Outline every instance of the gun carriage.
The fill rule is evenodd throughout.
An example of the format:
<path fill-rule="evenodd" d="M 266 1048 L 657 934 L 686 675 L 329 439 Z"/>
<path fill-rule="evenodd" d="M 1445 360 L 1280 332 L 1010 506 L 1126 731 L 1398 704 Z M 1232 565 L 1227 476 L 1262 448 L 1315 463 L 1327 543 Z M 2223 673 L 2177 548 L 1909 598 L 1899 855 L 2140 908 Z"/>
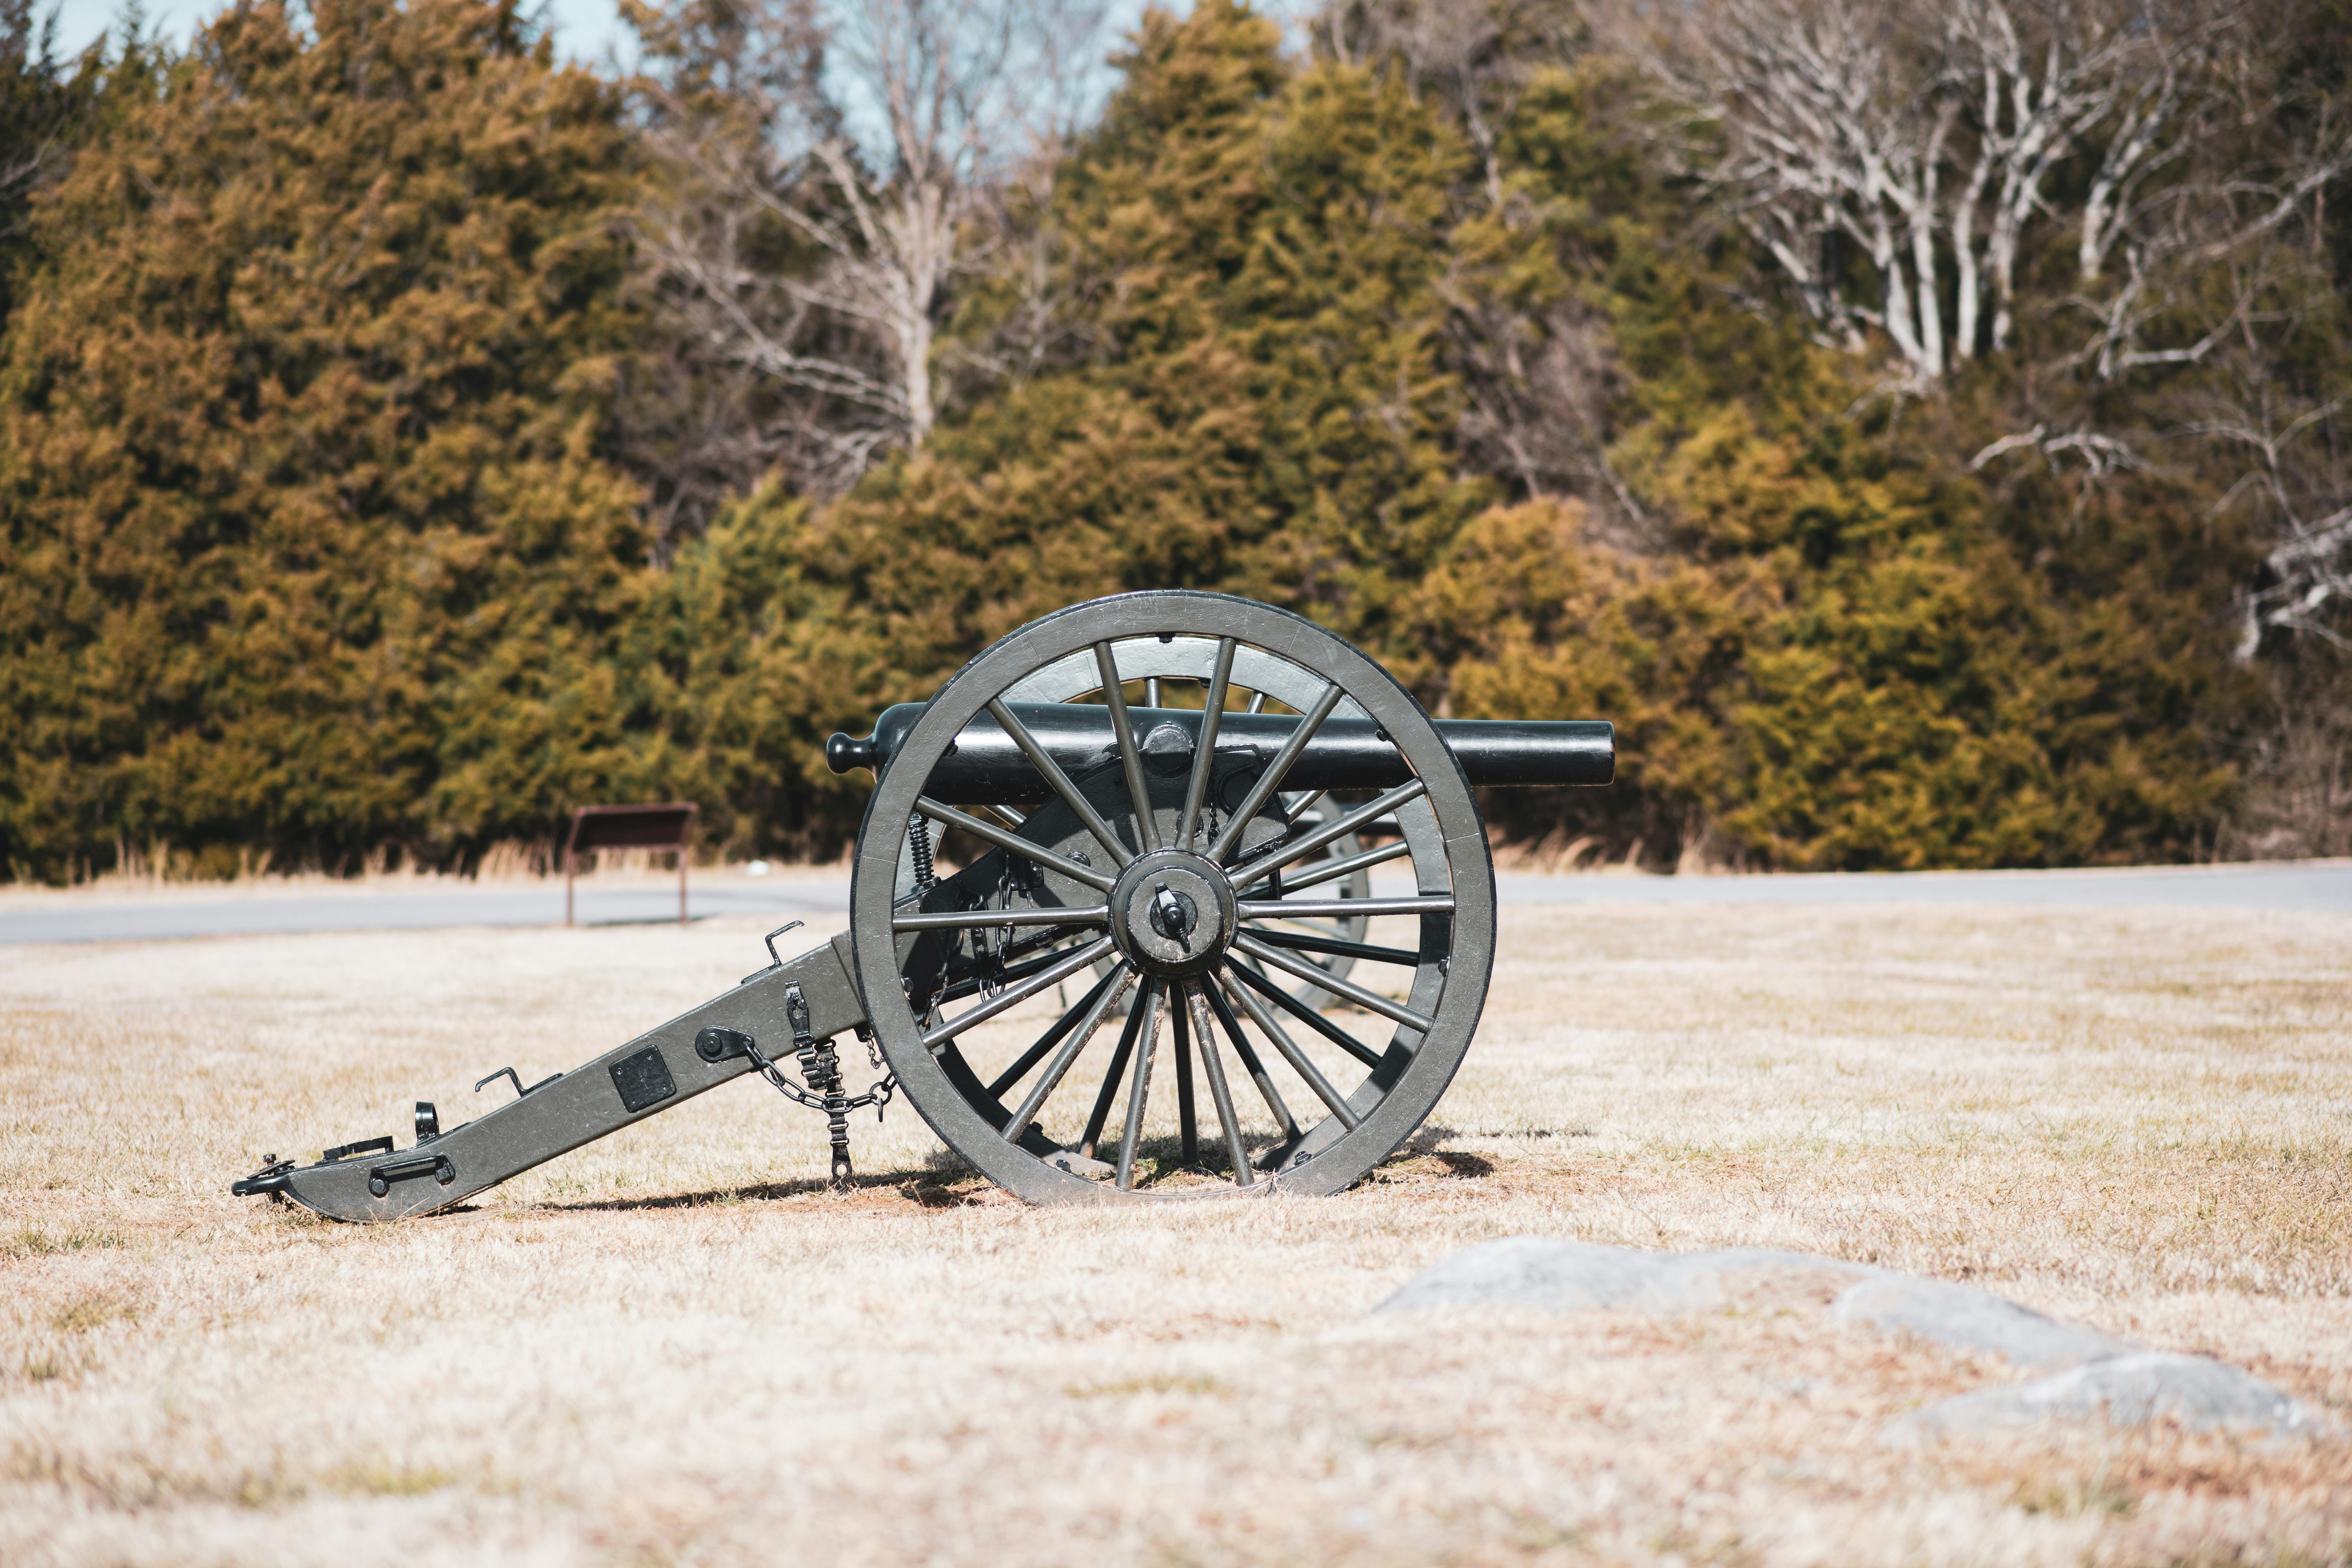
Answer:
<path fill-rule="evenodd" d="M 927 702 L 888 709 L 864 740 L 835 735 L 825 752 L 835 772 L 870 767 L 877 779 L 855 849 L 849 930 L 805 953 L 774 961 L 726 993 L 573 1070 L 523 1088 L 511 1103 L 449 1130 L 420 1101 L 415 1146 L 396 1152 L 390 1137 L 329 1150 L 318 1163 L 273 1162 L 232 1190 L 279 1194 L 341 1220 L 391 1220 L 446 1208 L 532 1166 L 752 1071 L 830 1117 L 835 1181 L 849 1179 L 846 1115 L 902 1092 L 947 1145 L 997 1184 L 1032 1203 L 1139 1201 L 1215 1193 L 1336 1193 L 1360 1178 L 1426 1120 L 1473 1039 L 1490 977 L 1497 901 L 1475 786 L 1608 784 L 1614 772 L 1609 723 L 1436 721 L 1369 655 L 1309 620 L 1246 599 L 1171 590 L 1112 595 L 1042 617 L 978 654 Z M 887 1076 L 861 1095 L 846 1092 L 833 1039 L 854 1032 Z M 939 875 L 941 832 L 971 858 Z"/>

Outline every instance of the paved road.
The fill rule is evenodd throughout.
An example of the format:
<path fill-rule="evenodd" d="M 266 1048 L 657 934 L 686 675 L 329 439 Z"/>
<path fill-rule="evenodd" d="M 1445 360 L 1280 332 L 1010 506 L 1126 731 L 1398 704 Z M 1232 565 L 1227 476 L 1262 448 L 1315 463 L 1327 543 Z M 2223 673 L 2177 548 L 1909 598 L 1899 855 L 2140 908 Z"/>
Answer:
<path fill-rule="evenodd" d="M 0 943 L 70 942 L 333 931 L 561 925 L 563 916 L 562 887 L 494 885 L 478 889 L 341 893 L 311 896 L 268 893 L 208 900 L 180 897 L 139 903 L 93 900 L 84 906 L 64 896 L 50 906 L 0 908 Z M 689 917 L 751 915 L 809 919 L 846 915 L 848 884 L 782 879 L 773 883 L 690 888 Z M 675 923 L 678 900 L 674 887 L 578 890 L 575 915 L 583 925 Z"/>
<path fill-rule="evenodd" d="M 1560 877 L 1503 875 L 1497 881 L 1505 902 L 1813 904 L 1869 903 L 1983 903 L 2086 908 L 2203 908 L 2352 912 L 2352 861 L 2100 870 L 1678 878 L 1600 875 Z M 271 894 L 202 899 L 181 896 L 148 902 L 82 902 L 69 895 L 44 904 L 0 908 L 0 943 L 69 942 L 350 930 L 552 925 L 562 921 L 561 886 L 491 886 L 488 888 L 318 895 Z M 846 915 L 849 883 L 782 878 L 765 884 L 731 880 L 691 889 L 689 910 L 695 919 L 738 915 L 818 920 Z M 583 924 L 656 923 L 676 919 L 675 890 L 653 888 L 580 890 L 578 910 Z M 1411 889 L 1375 879 L 1376 892 Z"/>
<path fill-rule="evenodd" d="M 1736 877 L 1498 877 L 1500 898 L 1506 902 L 1638 902 L 1769 904 L 1913 903 L 2006 903 L 2045 907 L 2243 909 L 2295 911 L 2352 911 L 2352 860 L 2086 870 L 1839 874 Z"/>

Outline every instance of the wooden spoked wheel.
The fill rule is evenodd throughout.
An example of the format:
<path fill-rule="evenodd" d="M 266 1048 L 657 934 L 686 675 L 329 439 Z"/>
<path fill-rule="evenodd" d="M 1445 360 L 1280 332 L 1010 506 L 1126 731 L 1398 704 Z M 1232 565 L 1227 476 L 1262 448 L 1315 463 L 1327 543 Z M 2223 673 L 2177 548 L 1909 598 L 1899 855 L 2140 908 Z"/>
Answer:
<path fill-rule="evenodd" d="M 1239 1192 L 1333 1193 L 1355 1182 L 1421 1125 L 1452 1079 L 1476 1027 L 1492 963 L 1495 890 L 1484 830 L 1461 769 L 1417 701 L 1360 649 L 1306 619 L 1250 601 L 1194 592 L 1120 595 L 1057 612 L 1002 638 L 951 678 L 905 734 L 880 775 L 861 831 L 852 891 L 853 951 L 871 1026 L 908 1098 L 948 1145 L 998 1184 L 1032 1202 L 1095 1202 Z M 1076 753 L 1032 726 L 1073 716 L 1105 745 Z M 976 856 L 945 879 L 923 876 L 938 834 Z M 1360 880 L 1376 863 L 1411 876 L 1412 891 L 1372 899 Z M 1344 730 L 1350 773 L 1332 773 L 1326 747 Z M 1370 848 L 1341 845 L 1365 834 L 1388 837 Z"/>

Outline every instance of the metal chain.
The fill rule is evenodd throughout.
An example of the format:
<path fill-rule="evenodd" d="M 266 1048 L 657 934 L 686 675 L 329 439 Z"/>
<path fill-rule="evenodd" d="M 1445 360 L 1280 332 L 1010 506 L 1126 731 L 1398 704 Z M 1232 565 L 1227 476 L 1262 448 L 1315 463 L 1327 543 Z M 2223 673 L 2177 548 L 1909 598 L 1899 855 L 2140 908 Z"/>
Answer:
<path fill-rule="evenodd" d="M 854 1173 L 848 1148 L 847 1113 L 871 1105 L 877 1110 L 877 1122 L 881 1121 L 897 1088 L 895 1074 L 887 1074 L 861 1095 L 850 1098 L 843 1090 L 839 1061 L 831 1037 L 813 1037 L 808 1006 L 797 983 L 786 984 L 786 1012 L 792 1026 L 802 1082 L 792 1082 L 750 1036 L 743 1037 L 743 1047 L 757 1071 L 785 1098 L 827 1115 L 831 1149 L 831 1185 L 845 1189 Z M 856 1032 L 867 1046 L 870 1063 L 878 1069 L 884 1066 L 869 1029 L 860 1024 Z"/>

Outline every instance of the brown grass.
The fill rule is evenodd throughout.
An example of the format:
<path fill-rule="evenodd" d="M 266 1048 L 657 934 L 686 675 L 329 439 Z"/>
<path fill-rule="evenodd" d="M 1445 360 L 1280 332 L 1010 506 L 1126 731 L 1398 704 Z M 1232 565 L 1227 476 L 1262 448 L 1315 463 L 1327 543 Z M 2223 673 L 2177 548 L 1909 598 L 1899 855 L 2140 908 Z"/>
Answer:
<path fill-rule="evenodd" d="M 461 1121 L 475 1077 L 511 1060 L 528 1082 L 724 987 L 760 961 L 751 926 L 294 937 L 0 952 L 0 1562 L 1292 1563 L 1724 1562 L 1807 1563 L 2342 1562 L 2352 1556 L 2352 1442 L 2279 1447 L 2175 1432 L 1901 1449 L 1875 1440 L 1891 1416 L 2013 1371 L 1920 1345 L 1829 1332 L 1802 1281 L 1698 1318 L 1366 1313 L 1421 1266 L 1476 1239 L 1528 1232 L 1649 1247 L 1782 1246 L 1968 1280 L 2157 1346 L 2225 1355 L 2342 1417 L 2352 1413 L 2352 919 L 1998 910 L 1513 908 L 1483 1037 L 1432 1131 L 1359 1190 L 1337 1199 L 1079 1214 L 1027 1210 L 960 1174 L 909 1113 L 857 1123 L 858 1191 L 819 1191 L 823 1123 L 751 1082 L 733 1086 L 524 1177 L 457 1215 L 383 1229 L 334 1226 L 222 1191 L 263 1154 L 398 1130 L 420 1096 Z"/>

